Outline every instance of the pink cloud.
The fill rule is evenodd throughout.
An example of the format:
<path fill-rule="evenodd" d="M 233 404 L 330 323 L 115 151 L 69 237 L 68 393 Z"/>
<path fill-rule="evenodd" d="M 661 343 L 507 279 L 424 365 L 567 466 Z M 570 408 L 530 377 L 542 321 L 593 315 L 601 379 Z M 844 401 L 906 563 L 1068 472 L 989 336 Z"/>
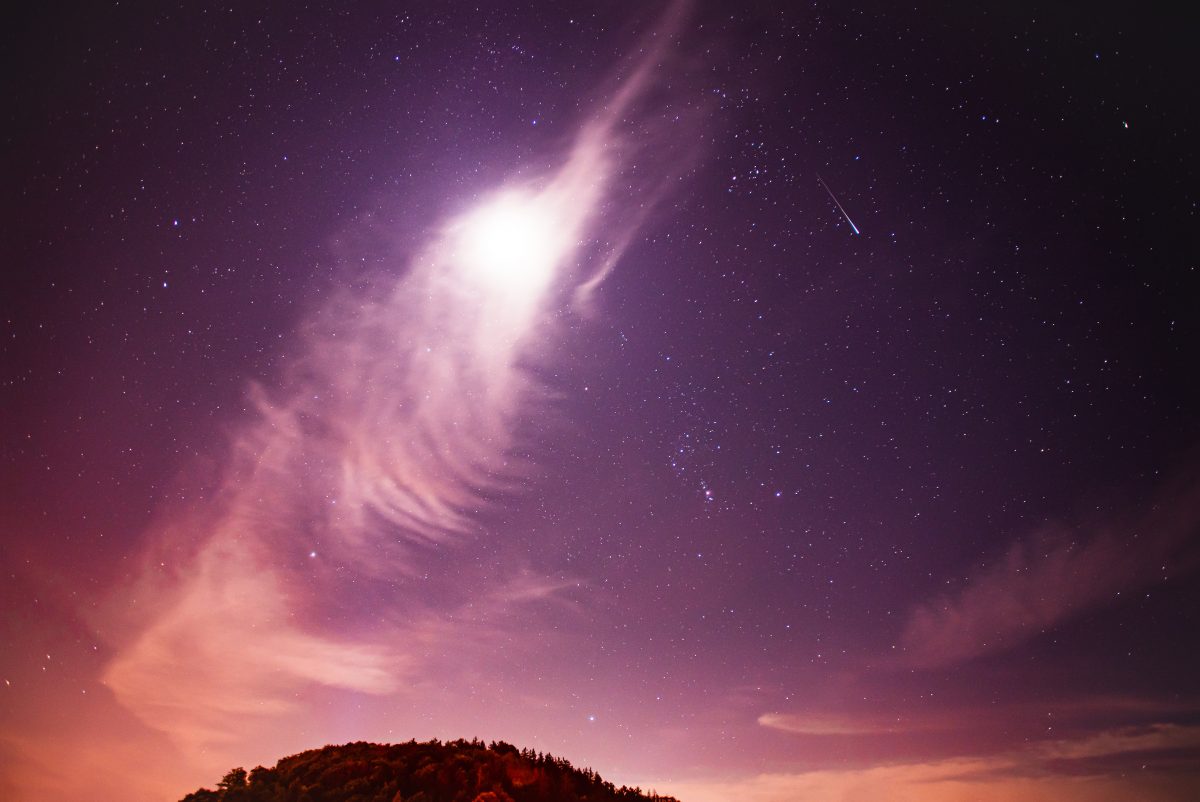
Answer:
<path fill-rule="evenodd" d="M 548 391 L 529 367 L 547 361 L 563 306 L 586 303 L 686 158 L 676 158 L 690 140 L 673 127 L 674 157 L 652 160 L 663 168 L 626 175 L 631 152 L 667 142 L 667 128 L 653 97 L 679 13 L 675 5 L 601 106 L 584 122 L 557 170 L 523 176 L 468 204 L 431 229 L 412 256 L 309 311 L 278 381 L 250 387 L 248 417 L 231 430 L 228 457 L 200 511 L 162 511 L 160 524 L 148 533 L 141 575 L 117 591 L 102 626 L 115 652 L 101 677 L 117 702 L 187 755 L 233 753 L 263 734 L 321 721 L 308 701 L 324 692 L 398 699 L 447 671 L 451 652 L 463 662 L 472 649 L 513 648 L 501 639 L 516 607 L 549 603 L 570 608 L 575 581 L 497 566 L 486 589 L 434 600 L 396 587 L 440 563 L 428 554 L 464 544 L 490 500 L 511 492 L 534 473 L 521 434 L 529 420 L 549 414 Z"/>
<path fill-rule="evenodd" d="M 908 734 L 918 731 L 944 728 L 945 724 L 899 714 L 890 716 L 871 714 L 855 714 L 839 713 L 803 715 L 776 713 L 767 713 L 758 717 L 757 722 L 764 727 L 800 735 L 819 736 L 863 736 L 901 734 Z"/>
<path fill-rule="evenodd" d="M 1134 772 L 1115 760 L 1121 756 L 1139 758 L 1149 752 L 1171 753 L 1186 752 L 1193 760 L 1200 746 L 1200 728 L 1175 725 L 1157 725 L 1145 728 L 1102 731 L 1077 739 L 1046 742 L 1027 749 L 993 755 L 956 757 L 941 760 L 872 764 L 846 769 L 766 773 L 734 779 L 704 780 L 665 778 L 643 786 L 663 788 L 687 802 L 790 802 L 801 799 L 811 802 L 960 802 L 965 799 L 974 802 L 1124 802 L 1133 798 L 1147 802 L 1182 802 L 1195 799 L 1200 787 L 1200 772 L 1163 771 L 1149 764 Z M 1074 765 L 1064 766 L 1063 759 L 1076 761 Z"/>
<path fill-rule="evenodd" d="M 905 664 L 920 667 L 946 665 L 1008 649 L 1060 625 L 1087 610 L 1119 602 L 1124 595 L 1164 579 L 1170 569 L 1186 570 L 1192 566 L 1181 549 L 1200 527 L 1200 487 L 1172 486 L 1148 511 L 1125 526 L 1081 527 L 1079 532 L 1049 528 L 1012 545 L 999 561 L 972 576 L 961 590 L 921 605 L 910 612 L 901 637 Z"/>

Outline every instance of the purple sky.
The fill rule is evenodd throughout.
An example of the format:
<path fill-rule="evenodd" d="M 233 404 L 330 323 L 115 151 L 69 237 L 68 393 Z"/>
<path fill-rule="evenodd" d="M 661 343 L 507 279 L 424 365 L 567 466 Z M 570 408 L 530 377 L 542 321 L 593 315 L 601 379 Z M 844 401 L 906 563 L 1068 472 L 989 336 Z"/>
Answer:
<path fill-rule="evenodd" d="M 5 104 L 0 536 L 0 797 L 19 800 L 174 799 L 223 774 L 327 743 L 461 737 L 510 740 L 690 802 L 873 799 L 1191 800 L 1200 790 L 1200 649 L 1196 648 L 1198 532 L 1195 105 L 1188 20 L 1093 8 L 1085 15 L 1012 3 L 979 7 L 749 3 L 642 8 L 635 4 L 336 4 L 332 8 L 87 5 L 17 14 L 3 39 Z"/>

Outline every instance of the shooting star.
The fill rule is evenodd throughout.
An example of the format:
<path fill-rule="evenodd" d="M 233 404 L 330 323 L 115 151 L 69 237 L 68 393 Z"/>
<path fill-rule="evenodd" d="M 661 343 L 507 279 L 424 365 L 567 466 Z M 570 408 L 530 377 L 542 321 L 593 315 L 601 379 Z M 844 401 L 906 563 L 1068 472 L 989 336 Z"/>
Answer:
<path fill-rule="evenodd" d="M 818 172 L 817 177 L 820 182 L 852 229 L 855 235 L 861 235 L 860 231 L 840 203 L 834 194 L 823 179 Z"/>

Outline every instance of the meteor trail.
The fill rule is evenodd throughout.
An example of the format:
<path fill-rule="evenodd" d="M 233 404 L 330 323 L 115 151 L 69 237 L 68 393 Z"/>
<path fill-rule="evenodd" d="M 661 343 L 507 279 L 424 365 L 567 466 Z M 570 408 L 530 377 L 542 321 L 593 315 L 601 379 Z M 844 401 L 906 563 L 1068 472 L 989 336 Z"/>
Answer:
<path fill-rule="evenodd" d="M 841 213 L 845 218 L 851 227 L 855 235 L 860 235 L 861 233 L 855 224 L 851 219 L 834 194 L 820 175 L 817 172 L 817 177 L 820 182 Z"/>

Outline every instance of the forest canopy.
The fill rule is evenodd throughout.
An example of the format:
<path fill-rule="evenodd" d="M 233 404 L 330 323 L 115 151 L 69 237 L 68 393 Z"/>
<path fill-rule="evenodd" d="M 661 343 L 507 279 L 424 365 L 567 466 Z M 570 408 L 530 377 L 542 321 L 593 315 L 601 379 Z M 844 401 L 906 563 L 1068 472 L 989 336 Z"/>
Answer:
<path fill-rule="evenodd" d="M 187 795 L 181 802 L 585 802 L 679 802 L 673 798 L 626 787 L 615 787 L 589 768 L 576 769 L 563 759 L 498 742 L 436 740 L 389 745 L 360 742 L 308 751 L 280 760 L 273 768 L 233 769 L 217 784 L 216 790 L 201 789 Z"/>

